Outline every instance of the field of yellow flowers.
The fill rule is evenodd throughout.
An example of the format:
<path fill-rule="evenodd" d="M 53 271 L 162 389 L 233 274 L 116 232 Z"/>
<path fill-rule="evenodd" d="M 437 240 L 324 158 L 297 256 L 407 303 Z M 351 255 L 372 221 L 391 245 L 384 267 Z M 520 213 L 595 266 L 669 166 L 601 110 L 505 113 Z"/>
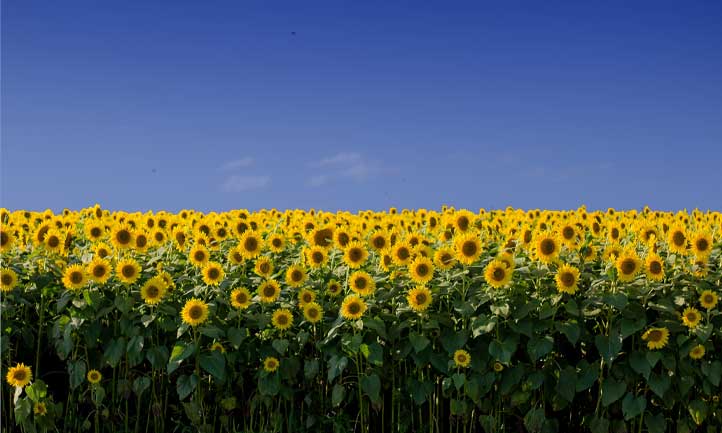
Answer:
<path fill-rule="evenodd" d="M 34 432 L 500 432 L 672 432 L 721 430 L 722 339 L 719 294 L 722 289 L 721 216 L 719 212 L 600 211 L 496 210 L 412 210 L 356 213 L 290 210 L 156 213 L 109 212 L 98 206 L 60 213 L 0 210 L 1 296 L 2 431 Z"/>

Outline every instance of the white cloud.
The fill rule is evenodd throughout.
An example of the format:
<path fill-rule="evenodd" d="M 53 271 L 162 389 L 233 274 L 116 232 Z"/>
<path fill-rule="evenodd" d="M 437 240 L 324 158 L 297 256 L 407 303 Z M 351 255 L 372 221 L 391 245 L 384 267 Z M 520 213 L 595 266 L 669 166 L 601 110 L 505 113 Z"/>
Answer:
<path fill-rule="evenodd" d="M 223 191 L 228 192 L 240 192 L 250 190 L 263 188 L 270 183 L 270 176 L 246 176 L 232 175 L 226 179 L 222 186 Z"/>
<path fill-rule="evenodd" d="M 254 162 L 254 159 L 250 157 L 245 157 L 239 159 L 228 161 L 221 165 L 220 170 L 227 171 L 251 166 Z"/>
<path fill-rule="evenodd" d="M 314 187 L 319 187 L 325 184 L 329 181 L 329 176 L 327 175 L 315 175 L 308 179 L 307 184 L 308 185 Z"/>
<path fill-rule="evenodd" d="M 336 154 L 330 157 L 324 158 L 317 162 L 314 166 L 320 167 L 332 165 L 352 164 L 361 160 L 362 158 L 360 154 L 355 152 L 344 152 Z"/>

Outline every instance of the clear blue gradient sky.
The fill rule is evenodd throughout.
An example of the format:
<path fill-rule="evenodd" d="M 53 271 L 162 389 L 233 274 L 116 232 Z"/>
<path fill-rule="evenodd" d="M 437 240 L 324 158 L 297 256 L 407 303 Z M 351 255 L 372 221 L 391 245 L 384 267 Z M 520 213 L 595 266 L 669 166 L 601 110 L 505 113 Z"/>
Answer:
<path fill-rule="evenodd" d="M 270 1 L 65 1 L 35 0 L 2 2 L 2 140 L 0 205 L 12 209 L 79 208 L 99 203 L 108 209 L 147 210 L 265 208 L 383 209 L 392 206 L 437 208 L 443 204 L 474 209 L 512 206 L 524 208 L 639 208 L 646 205 L 662 209 L 722 208 L 722 1 L 506 2 Z"/>

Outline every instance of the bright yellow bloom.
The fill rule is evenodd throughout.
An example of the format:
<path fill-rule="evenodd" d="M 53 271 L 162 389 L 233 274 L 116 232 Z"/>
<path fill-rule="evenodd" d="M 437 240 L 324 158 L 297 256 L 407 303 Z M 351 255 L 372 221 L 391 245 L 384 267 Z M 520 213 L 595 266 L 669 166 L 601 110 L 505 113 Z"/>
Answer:
<path fill-rule="evenodd" d="M 701 313 L 696 309 L 692 307 L 688 307 L 683 311 L 682 316 L 682 320 L 684 325 L 691 329 L 696 328 L 700 322 L 702 318 Z"/>
<path fill-rule="evenodd" d="M 669 336 L 669 332 L 667 328 L 662 327 L 660 328 L 650 328 L 642 335 L 642 339 L 647 342 L 648 348 L 652 350 L 661 349 L 665 347 L 668 341 Z"/>
<path fill-rule="evenodd" d="M 349 285 L 350 289 L 356 293 L 361 296 L 367 296 L 373 294 L 376 286 L 374 281 L 370 274 L 363 271 L 356 271 L 349 276 Z"/>
<path fill-rule="evenodd" d="M 62 281 L 65 287 L 70 290 L 77 290 L 81 289 L 87 285 L 88 279 L 85 269 L 82 265 L 78 264 L 74 264 L 67 267 L 64 273 Z"/>
<path fill-rule="evenodd" d="M 506 286 L 511 282 L 513 270 L 509 268 L 507 264 L 501 260 L 495 259 L 488 264 L 485 269 L 484 276 L 487 283 L 494 288 L 501 288 Z"/>
<path fill-rule="evenodd" d="M 121 282 L 127 284 L 131 284 L 135 282 L 139 278 L 141 271 L 141 267 L 138 262 L 133 259 L 128 258 L 120 261 L 116 264 L 116 275 Z"/>
<path fill-rule="evenodd" d="M 316 323 L 320 321 L 323 317 L 323 311 L 320 305 L 315 302 L 311 302 L 303 305 L 303 311 L 304 317 L 308 322 L 312 323 Z"/>
<path fill-rule="evenodd" d="M 471 265 L 479 258 L 482 252 L 482 244 L 478 233 L 473 231 L 469 231 L 456 237 L 454 242 L 456 250 L 456 255 L 455 257 L 457 261 L 465 265 Z"/>
<path fill-rule="evenodd" d="M 414 311 L 419 312 L 423 312 L 429 307 L 432 302 L 432 293 L 427 287 L 423 286 L 417 286 L 407 292 L 407 301 L 409 305 Z"/>
<path fill-rule="evenodd" d="M 307 275 L 305 269 L 299 265 L 291 265 L 286 269 L 285 279 L 287 284 L 292 287 L 298 287 L 302 285 L 307 279 Z"/>
<path fill-rule="evenodd" d="M 106 259 L 100 257 L 96 257 L 86 266 L 86 271 L 89 278 L 97 283 L 102 285 L 110 278 L 112 274 L 112 270 L 110 262 Z"/>
<path fill-rule="evenodd" d="M 575 294 L 578 286 L 580 271 L 576 268 L 567 264 L 563 264 L 557 271 L 555 278 L 557 290 L 562 293 Z"/>
<path fill-rule="evenodd" d="M 433 278 L 434 270 L 434 266 L 432 260 L 426 257 L 420 256 L 411 262 L 411 263 L 408 267 L 409 275 L 412 281 L 418 284 L 424 284 L 429 282 Z"/>
<path fill-rule="evenodd" d="M 465 368 L 469 366 L 471 362 L 471 356 L 466 350 L 460 349 L 455 351 L 454 356 L 453 356 L 455 364 L 457 368 Z"/>
<path fill-rule="evenodd" d="M 700 359 L 705 355 L 706 351 L 704 346 L 702 345 L 696 345 L 690 350 L 689 354 L 690 358 L 696 360 Z"/>
<path fill-rule="evenodd" d="M 274 280 L 269 280 L 262 282 L 258 289 L 258 294 L 262 302 L 266 303 L 270 303 L 276 301 L 280 295 L 280 287 L 278 283 Z"/>
<path fill-rule="evenodd" d="M 269 373 L 274 372 L 277 370 L 280 364 L 279 360 L 277 358 L 268 356 L 264 360 L 264 370 Z"/>
<path fill-rule="evenodd" d="M 357 241 L 351 241 L 344 250 L 343 261 L 350 267 L 348 268 L 356 269 L 362 266 L 366 261 L 368 256 L 368 252 L 364 246 L 364 245 Z"/>
<path fill-rule="evenodd" d="M 148 280 L 141 288 L 141 297 L 145 303 L 151 305 L 155 305 L 159 303 L 165 295 L 167 290 L 167 285 L 163 279 L 157 276 Z"/>
<path fill-rule="evenodd" d="M 269 278 L 273 274 L 274 268 L 273 262 L 270 258 L 266 256 L 262 256 L 257 259 L 254 266 L 254 273 L 260 276 L 265 278 Z"/>
<path fill-rule="evenodd" d="M 627 282 L 632 281 L 639 272 L 641 268 L 641 261 L 633 250 L 624 250 L 616 260 L 615 263 L 619 280 L 623 282 Z"/>
<path fill-rule="evenodd" d="M 367 306 L 365 302 L 359 297 L 355 295 L 347 295 L 342 304 L 340 313 L 342 317 L 348 320 L 355 320 L 361 318 L 366 310 Z"/>
<path fill-rule="evenodd" d="M 203 280 L 207 285 L 212 286 L 216 286 L 220 285 L 224 278 L 225 274 L 223 269 L 221 265 L 217 262 L 209 261 L 202 269 L 202 276 Z"/>
<path fill-rule="evenodd" d="M 3 292 L 8 292 L 12 291 L 17 284 L 18 280 L 18 276 L 12 269 L 8 268 L 0 268 L 0 290 Z"/>
<path fill-rule="evenodd" d="M 181 317 L 183 322 L 191 326 L 197 326 L 207 321 L 209 313 L 208 305 L 204 302 L 196 298 L 192 298 L 186 302 L 181 312 Z"/>
<path fill-rule="evenodd" d="M 663 261 L 658 255 L 654 254 L 649 254 L 645 261 L 645 273 L 648 279 L 654 281 L 660 281 L 663 279 L 665 274 Z"/>
<path fill-rule="evenodd" d="M 26 366 L 22 363 L 18 363 L 13 367 L 9 368 L 8 372 L 6 376 L 6 380 L 8 384 L 14 387 L 24 387 L 29 384 L 32 379 L 32 371 L 30 366 Z"/>
<path fill-rule="evenodd" d="M 87 372 L 87 378 L 88 382 L 92 384 L 96 384 L 100 382 L 102 379 L 102 375 L 98 370 L 92 369 L 91 370 Z"/>
<path fill-rule="evenodd" d="M 699 301 L 704 308 L 708 310 L 715 308 L 718 302 L 718 296 L 715 292 L 708 290 L 704 290 L 700 296 Z"/>
<path fill-rule="evenodd" d="M 251 303 L 251 295 L 247 288 L 241 287 L 242 288 L 237 288 L 232 291 L 230 296 L 231 304 L 234 308 L 241 309 L 245 309 L 249 307 Z"/>

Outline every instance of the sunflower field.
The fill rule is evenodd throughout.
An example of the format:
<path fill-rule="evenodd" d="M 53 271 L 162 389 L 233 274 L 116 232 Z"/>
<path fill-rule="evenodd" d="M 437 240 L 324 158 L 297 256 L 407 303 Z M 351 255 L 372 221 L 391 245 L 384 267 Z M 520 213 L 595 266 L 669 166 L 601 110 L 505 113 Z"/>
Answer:
<path fill-rule="evenodd" d="M 210 212 L 112 212 L 96 207 L 60 213 L 0 210 L 1 366 L 1 431 L 38 432 L 487 432 L 716 432 L 722 430 L 722 317 L 718 301 L 722 287 L 722 214 L 715 212 L 624 211 L 481 209 L 476 212 L 451 208 L 356 213 L 291 210 Z"/>

